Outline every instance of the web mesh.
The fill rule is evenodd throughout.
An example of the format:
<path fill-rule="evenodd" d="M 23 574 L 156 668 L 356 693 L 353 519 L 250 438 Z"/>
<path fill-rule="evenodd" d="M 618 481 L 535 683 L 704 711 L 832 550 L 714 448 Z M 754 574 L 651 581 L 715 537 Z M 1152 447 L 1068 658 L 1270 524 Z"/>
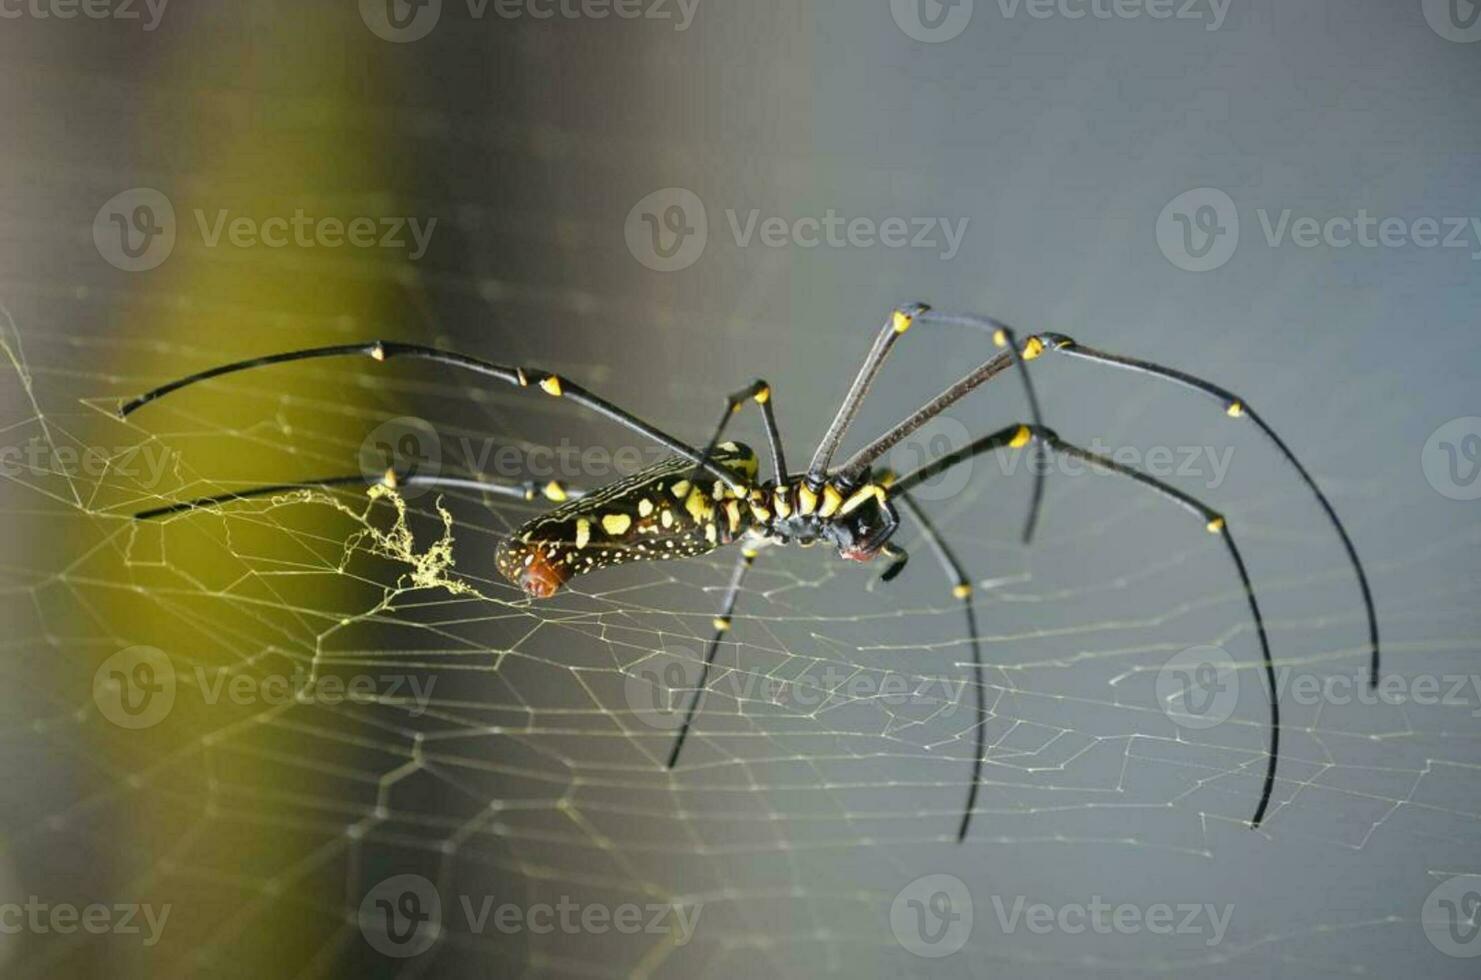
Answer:
<path fill-rule="evenodd" d="M 891 588 L 819 551 L 766 551 L 748 581 L 678 770 L 663 767 L 735 554 L 605 571 L 535 604 L 494 575 L 494 544 L 538 508 L 473 492 L 299 491 L 136 524 L 133 510 L 289 476 L 351 471 L 408 401 L 435 424 L 437 467 L 466 471 L 469 446 L 513 447 L 531 461 L 529 428 L 603 437 L 584 417 L 531 407 L 528 396 L 355 361 L 296 366 L 222 380 L 116 421 L 116 398 L 220 359 L 215 351 L 176 343 L 43 334 L 7 318 L 8 442 L 30 453 L 8 473 L 3 506 L 19 542 L 5 563 L 14 682 L 5 713 L 20 756 L 76 774 L 10 804 L 13 867 L 59 842 L 118 868 L 109 893 L 174 907 L 149 968 L 249 973 L 267 941 L 277 962 L 309 976 L 349 962 L 414 975 L 458 972 L 679 976 L 878 969 L 1048 975 L 1087 966 L 1115 975 L 1309 968 L 1312 976 L 1361 974 L 1375 944 L 1428 950 L 1420 920 L 1425 891 L 1470 866 L 1425 862 L 1473 835 L 1478 794 L 1475 689 L 1437 706 L 1286 701 L 1280 779 L 1266 828 L 1246 829 L 1264 775 L 1267 711 L 1251 624 L 1223 550 L 1181 511 L 1109 476 L 1052 474 L 1045 527 L 1032 550 L 1017 544 L 1027 481 L 981 462 L 964 485 L 936 488 L 926 506 L 973 571 L 986 665 L 985 712 L 977 712 L 961 608 L 913 530 L 899 538 L 917 557 Z M 1260 463 L 1219 490 L 1251 560 L 1283 677 L 1359 678 L 1366 663 L 1362 609 L 1340 551 L 1294 479 Z M 1367 551 L 1382 595 L 1390 671 L 1469 679 L 1475 622 L 1464 571 L 1475 564 L 1472 528 Z M 1227 934 L 1043 934 L 1004 923 L 1018 897 L 1060 908 L 1093 893 L 1113 902 L 1232 905 Z M 977 920 L 965 952 L 947 962 L 912 956 L 891 906 L 926 873 L 950 873 L 972 890 Z M 1170 703 L 1168 663 L 1198 645 L 1226 649 L 1232 665 L 1208 691 L 1237 690 L 1227 722 L 1195 728 Z M 499 928 L 478 910 L 511 902 L 520 911 L 561 902 L 643 908 L 643 930 Z M 439 914 L 388 958 L 369 899 L 407 874 Z M 1405 509 L 1383 484 L 1324 480 L 1362 543 Z M 50 936 L 15 961 L 23 971 L 48 975 L 82 954 L 87 938 Z M 970 839 L 953 843 L 979 726 L 989 746 Z M 1316 871 L 1273 907 L 1261 877 L 1285 861 Z M 1113 444 L 1147 418 L 1148 400 L 1130 399 L 1103 419 Z M 1190 444 L 1233 442 L 1241 463 L 1260 451 L 1207 421 Z M 1360 450 L 1356 433 L 1317 448 L 1314 469 Z M 1451 588 L 1405 587 L 1415 569 L 1454 569 Z M 594 365 L 555 364 L 578 379 L 604 373 Z M 697 911 L 691 936 L 673 906 Z"/>

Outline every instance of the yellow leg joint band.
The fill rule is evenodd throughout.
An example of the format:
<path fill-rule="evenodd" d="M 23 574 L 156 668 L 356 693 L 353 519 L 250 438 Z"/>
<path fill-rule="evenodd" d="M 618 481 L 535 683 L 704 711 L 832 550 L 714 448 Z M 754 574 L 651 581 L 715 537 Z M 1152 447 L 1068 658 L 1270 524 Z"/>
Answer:
<path fill-rule="evenodd" d="M 1239 418 L 1244 414 L 1245 410 L 1241 402 L 1236 400 L 1229 405 L 1226 410 L 1226 414 L 1232 418 Z"/>
<path fill-rule="evenodd" d="M 562 383 L 558 376 L 553 374 L 545 377 L 539 383 L 540 387 L 549 394 L 556 397 L 560 397 L 563 393 Z"/>
<path fill-rule="evenodd" d="M 800 512 L 804 515 L 811 515 L 816 509 L 818 501 L 818 496 L 805 482 L 799 485 L 798 494 Z"/>
<path fill-rule="evenodd" d="M 1028 426 L 1021 424 L 1008 444 L 1012 448 L 1019 448 L 1029 443 L 1032 438 L 1032 432 Z"/>
<path fill-rule="evenodd" d="M 1031 337 L 1025 342 L 1022 354 L 1023 360 L 1032 360 L 1040 356 L 1044 350 L 1044 343 L 1037 337 Z"/>
<path fill-rule="evenodd" d="M 729 630 L 731 626 L 731 619 L 723 617 L 715 617 L 712 622 L 714 629 L 719 632 L 724 632 Z"/>
<path fill-rule="evenodd" d="M 901 334 L 910 328 L 913 322 L 913 316 L 902 311 L 898 310 L 894 312 L 892 320 L 894 330 L 897 334 Z"/>
<path fill-rule="evenodd" d="M 967 599 L 972 593 L 972 586 L 966 583 L 962 583 L 955 586 L 953 590 L 953 597 L 960 599 Z"/>
<path fill-rule="evenodd" d="M 1216 517 L 1207 523 L 1206 528 L 1211 533 L 1217 534 L 1222 532 L 1225 528 L 1225 521 L 1223 517 Z"/>

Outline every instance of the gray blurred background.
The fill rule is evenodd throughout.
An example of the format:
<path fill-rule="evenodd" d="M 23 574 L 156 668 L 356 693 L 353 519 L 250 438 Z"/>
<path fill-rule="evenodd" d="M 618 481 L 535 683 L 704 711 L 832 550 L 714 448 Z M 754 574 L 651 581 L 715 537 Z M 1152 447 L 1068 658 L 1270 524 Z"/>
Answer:
<path fill-rule="evenodd" d="M 1475 311 L 1481 298 L 1481 24 L 1468 0 L 1383 2 L 918 0 L 697 2 L 577 3 L 64 4 L 6 6 L 0 37 L 8 134 L 0 175 L 4 441 L 4 770 L 0 800 L 0 956 L 7 976 L 1146 976 L 1474 976 L 1481 891 L 1476 497 L 1481 496 Z M 1330 494 L 1368 565 L 1398 704 L 1288 695 L 1276 803 L 1259 833 L 1247 828 L 1263 775 L 1267 709 L 1259 671 L 1239 668 L 1228 721 L 1195 729 L 1158 707 L 1170 657 L 1211 644 L 1248 669 L 1259 651 L 1223 549 L 1182 512 L 1112 476 L 1053 472 L 1039 541 L 1019 545 L 1028 481 L 988 459 L 930 488 L 925 505 L 972 572 L 988 670 L 988 714 L 976 717 L 973 692 L 889 702 L 880 678 L 955 686 L 971 672 L 958 609 L 917 534 L 901 531 L 917 561 L 889 588 L 819 550 L 767 555 L 752 578 L 680 770 L 661 768 L 672 735 L 639 702 L 657 663 L 693 674 L 733 556 L 602 573 L 540 607 L 493 579 L 493 545 L 534 510 L 465 492 L 448 495 L 458 573 L 482 594 L 407 588 L 405 560 L 368 552 L 364 498 L 239 508 L 138 528 L 127 515 L 157 502 L 368 467 L 383 436 L 447 473 L 490 472 L 486 449 L 510 449 L 514 479 L 552 445 L 649 452 L 630 435 L 561 404 L 426 365 L 322 361 L 227 379 L 116 422 L 116 400 L 225 359 L 380 336 L 560 371 L 688 441 L 704 441 L 728 391 L 768 378 L 794 470 L 801 468 L 892 306 L 915 298 L 1173 365 L 1237 390 L 1275 426 Z M 1066 439 L 1179 467 L 1168 479 L 1226 513 L 1254 576 L 1283 678 L 1342 683 L 1364 669 L 1366 628 L 1356 585 L 1323 515 L 1270 447 L 1188 391 L 1049 356 L 1034 364 L 1047 419 Z M 849 440 L 858 446 L 991 354 L 986 336 L 924 326 L 904 337 Z M 497 928 L 466 913 L 491 901 L 522 913 L 565 900 L 584 907 L 699 905 L 695 932 Z M 210 679 L 298 675 L 436 684 L 418 711 L 397 699 L 210 702 Z M 1021 387 L 1006 379 L 973 396 L 890 459 L 902 467 L 1024 416 Z M 168 716 L 132 729 L 109 718 L 107 677 L 137 678 L 137 647 L 161 650 L 179 688 Z M 313 234 L 273 247 L 267 219 L 417 218 L 427 247 Z M 374 898 L 440 910 L 409 943 L 386 942 Z M 954 842 L 979 721 L 991 747 L 970 839 Z M 433 495 L 409 500 L 419 550 L 442 531 Z M 582 454 L 554 475 L 591 486 L 615 471 Z M 860 678 L 819 706 L 798 678 Z M 1099 902 L 1130 909 L 1104 930 L 1075 926 Z M 1158 931 L 1145 918 L 1158 906 L 1195 909 Z M 843 229 L 832 243 L 798 220 L 833 216 Z M 761 429 L 747 413 L 736 433 L 759 448 Z"/>

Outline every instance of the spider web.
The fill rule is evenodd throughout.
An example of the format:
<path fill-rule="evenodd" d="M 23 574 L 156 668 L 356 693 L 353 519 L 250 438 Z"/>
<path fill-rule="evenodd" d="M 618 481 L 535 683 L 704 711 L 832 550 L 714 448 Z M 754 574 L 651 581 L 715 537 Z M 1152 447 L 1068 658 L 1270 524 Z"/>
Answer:
<path fill-rule="evenodd" d="M 1016 541 L 1028 486 L 987 462 L 925 505 L 973 573 L 986 669 L 985 713 L 977 713 L 961 610 L 916 532 L 901 530 L 913 567 L 890 588 L 820 550 L 766 551 L 748 581 L 678 770 L 663 767 L 734 553 L 579 577 L 557 599 L 533 604 L 493 573 L 494 544 L 537 509 L 471 492 L 299 491 L 138 525 L 128 515 L 143 507 L 295 476 L 352 471 L 369 434 L 410 405 L 436 425 L 443 472 L 462 471 L 461 439 L 528 452 L 542 435 L 618 446 L 622 438 L 561 406 L 431 373 L 345 360 L 243 374 L 163 401 L 123 423 L 110 415 L 119 397 L 222 358 L 206 345 L 46 332 L 5 315 L 7 444 L 42 447 L 4 482 L 6 642 L 13 668 L 5 725 L 17 776 L 44 766 L 48 778 L 7 795 L 10 890 L 67 894 L 67 879 L 112 901 L 171 903 L 174 915 L 155 948 L 108 936 L 109 955 L 153 973 L 318 975 L 349 965 L 401 974 L 724 976 L 821 972 L 1052 976 L 1087 967 L 1112 975 L 1295 971 L 1310 976 L 1360 975 L 1376 955 L 1423 956 L 1460 976 L 1465 961 L 1435 957 L 1420 922 L 1425 893 L 1446 877 L 1476 871 L 1454 849 L 1474 836 L 1480 790 L 1475 699 L 1441 706 L 1285 703 L 1280 779 L 1265 827 L 1247 829 L 1264 774 L 1267 714 L 1252 627 L 1223 551 L 1175 509 L 1108 476 L 1051 476 L 1044 527 L 1032 550 Z M 1236 465 L 1217 495 L 1249 556 L 1283 672 L 1356 677 L 1365 664 L 1363 611 L 1339 549 L 1297 482 L 1220 419 L 1184 419 L 1185 443 L 1235 446 Z M 1363 449 L 1358 432 L 1320 444 L 1308 457 L 1367 556 L 1381 604 L 1389 671 L 1402 675 L 1473 675 L 1476 526 L 1390 532 L 1412 508 L 1411 474 L 1340 480 Z M 1156 902 L 1232 905 L 1225 936 L 1006 932 L 993 902 L 1083 903 L 1092 895 L 1144 908 Z M 891 903 L 914 879 L 954 874 L 972 890 L 976 924 L 964 951 L 947 961 L 914 957 L 892 930 Z M 478 928 L 464 910 L 500 903 L 698 908 L 694 933 L 586 931 Z M 1160 707 L 1158 681 L 1171 657 L 1200 644 L 1229 650 L 1240 698 L 1227 723 L 1194 730 Z M 427 950 L 403 959 L 379 957 L 364 931 L 363 898 L 395 875 L 419 875 L 434 886 L 442 908 Z M 176 689 L 166 716 L 134 731 L 109 721 L 104 666 L 141 645 L 162 652 Z M 97 937 L 49 935 L 6 944 L 17 975 L 52 975 L 97 956 Z M 1142 393 L 1100 419 L 1104 437 L 1121 446 L 1163 402 Z M 989 748 L 969 840 L 953 842 L 979 725 Z M 550 365 L 609 394 L 623 385 L 599 363 Z M 671 391 L 688 420 L 712 417 L 712 391 Z M 319 335 L 361 338 L 358 324 L 312 322 Z M 127 296 L 37 296 L 26 301 L 130 302 Z M 287 347 L 305 324 L 281 319 L 270 328 Z M 1355 408 L 1340 397 L 1322 412 L 1333 421 Z M 95 449 L 94 473 L 65 454 Z M 697 422 L 671 428 L 692 441 L 705 437 Z"/>

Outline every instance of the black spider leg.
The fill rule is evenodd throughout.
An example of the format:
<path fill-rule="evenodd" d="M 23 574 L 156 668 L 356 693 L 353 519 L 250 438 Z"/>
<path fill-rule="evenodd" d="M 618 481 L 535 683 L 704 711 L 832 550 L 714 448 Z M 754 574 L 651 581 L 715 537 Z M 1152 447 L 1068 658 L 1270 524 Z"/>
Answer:
<path fill-rule="evenodd" d="M 1248 571 L 1224 517 L 1195 498 L 1145 473 L 1065 442 L 1052 431 L 1020 424 L 999 430 L 943 457 L 900 479 L 890 492 L 899 494 L 961 462 L 983 453 L 1010 446 L 1021 447 L 1033 439 L 1041 439 L 1055 451 L 1125 476 L 1153 490 L 1204 520 L 1207 529 L 1221 537 L 1233 562 L 1246 595 L 1259 640 L 1268 690 L 1271 722 L 1266 775 L 1260 800 L 1251 822 L 1252 828 L 1259 826 L 1265 815 L 1274 787 L 1279 748 L 1280 719 L 1274 666 L 1263 619 Z"/>
<path fill-rule="evenodd" d="M 958 843 L 965 839 L 979 792 L 986 748 L 986 721 L 987 713 L 985 679 L 980 640 L 974 607 L 971 600 L 972 585 L 961 563 L 930 520 L 911 497 L 897 489 L 890 495 L 917 523 L 924 537 L 953 584 L 953 596 L 962 601 L 972 652 L 977 711 L 972 777 L 957 836 Z"/>
<path fill-rule="evenodd" d="M 699 451 L 567 379 L 541 369 L 502 366 L 459 353 L 421 345 L 384 341 L 373 341 L 296 350 L 249 359 L 218 366 L 175 380 L 127 401 L 120 406 L 119 417 L 126 417 L 144 405 L 187 386 L 224 375 L 268 365 L 328 357 L 364 355 L 378 361 L 401 357 L 423 359 L 459 367 L 521 387 L 528 387 L 532 380 L 547 394 L 568 399 L 657 442 L 676 454 L 686 457 L 738 492 L 743 488 L 734 474 L 701 455 Z"/>
<path fill-rule="evenodd" d="M 1368 622 L 1370 646 L 1370 689 L 1378 686 L 1380 660 L 1380 642 L 1375 607 L 1369 583 L 1353 542 L 1331 503 L 1307 470 L 1277 433 L 1238 395 L 1194 376 L 1144 360 L 1113 354 L 1082 346 L 1063 334 L 1044 333 L 1032 336 L 1026 343 L 1038 342 L 1044 349 L 1093 362 L 1169 380 L 1220 401 L 1231 418 L 1247 417 L 1281 453 L 1315 497 L 1341 541 L 1359 584 Z"/>
<path fill-rule="evenodd" d="M 760 408 L 769 444 L 776 482 L 780 483 L 786 476 L 784 451 L 772 404 L 772 388 L 766 380 L 758 379 L 750 385 L 728 396 L 726 407 L 717 425 L 713 436 L 703 452 L 703 459 L 711 459 L 731 418 L 743 408 L 747 401 L 755 401 Z M 697 465 L 691 479 L 697 478 L 700 467 Z"/>
<path fill-rule="evenodd" d="M 731 619 L 744 577 L 755 561 L 758 552 L 744 547 L 740 558 L 734 567 L 719 613 L 713 621 L 714 631 L 709 643 L 698 680 L 665 767 L 672 769 L 676 764 L 707 686 L 709 674 L 722 638 L 731 628 Z"/>
<path fill-rule="evenodd" d="M 1146 361 L 1107 353 L 1084 347 L 1065 335 L 1052 333 L 1030 334 L 1023 343 L 1022 360 L 1033 360 L 1046 351 L 1053 351 L 1169 380 L 1219 400 L 1224 404 L 1226 414 L 1233 418 L 1248 416 L 1276 447 L 1316 498 L 1339 536 L 1359 583 L 1368 623 L 1370 644 L 1370 687 L 1377 686 L 1380 656 L 1379 637 L 1374 603 L 1366 575 L 1351 539 L 1332 506 L 1309 473 L 1285 443 L 1239 396 L 1194 376 Z M 899 424 L 853 455 L 838 469 L 839 479 L 845 483 L 855 480 L 891 447 L 942 412 L 953 403 L 1002 372 L 1008 363 L 1006 356 L 998 355 L 963 377 Z"/>
<path fill-rule="evenodd" d="M 914 302 L 900 306 L 882 328 L 811 461 L 806 479 L 815 489 L 825 481 L 833 457 L 895 343 L 914 322 L 921 321 L 968 327 L 990 332 L 998 346 L 1007 348 L 1007 352 L 987 363 L 995 365 L 994 375 L 1009 363 L 1016 363 L 1024 385 L 1031 419 L 1036 426 L 1043 424 L 1033 384 L 1009 327 L 988 317 L 935 313 L 926 303 Z M 1025 543 L 1032 538 L 1043 492 L 1044 468 L 1037 465 L 1031 506 L 1023 534 Z M 868 466 L 855 466 L 853 458 L 840 469 L 841 483 L 851 485 L 861 478 Z M 890 447 L 914 429 L 903 432 L 879 452 Z"/>
<path fill-rule="evenodd" d="M 394 488 L 400 486 L 421 486 L 482 491 L 501 496 L 530 501 L 541 495 L 555 502 L 582 496 L 582 492 L 552 481 L 541 488 L 532 483 L 507 484 L 475 479 L 424 474 L 401 475 L 389 470 L 384 477 L 374 478 L 361 474 L 334 476 L 287 483 L 258 486 L 242 490 L 201 497 L 144 510 L 133 515 L 136 520 L 148 520 L 211 507 L 226 503 L 270 496 L 301 490 L 326 489 L 349 486 L 366 487 L 379 484 Z"/>

